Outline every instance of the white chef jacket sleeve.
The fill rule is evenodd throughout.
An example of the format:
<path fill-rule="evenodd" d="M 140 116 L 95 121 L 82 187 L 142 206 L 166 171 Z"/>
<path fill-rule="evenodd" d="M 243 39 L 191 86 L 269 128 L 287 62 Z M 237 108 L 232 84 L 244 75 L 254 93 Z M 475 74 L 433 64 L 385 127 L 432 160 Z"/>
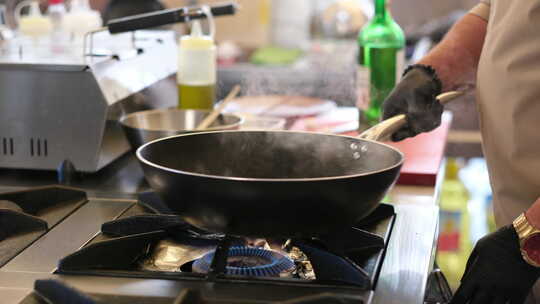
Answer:
<path fill-rule="evenodd" d="M 480 3 L 471 9 L 470 13 L 475 15 L 487 21 L 489 20 L 490 12 L 491 0 L 482 0 Z"/>

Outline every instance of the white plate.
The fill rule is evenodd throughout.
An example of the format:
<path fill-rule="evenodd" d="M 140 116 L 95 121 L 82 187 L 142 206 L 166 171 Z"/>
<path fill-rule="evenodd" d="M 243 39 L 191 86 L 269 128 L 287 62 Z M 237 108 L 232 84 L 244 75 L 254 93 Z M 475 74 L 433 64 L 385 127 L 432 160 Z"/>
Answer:
<path fill-rule="evenodd" d="M 312 116 L 317 115 L 334 110 L 337 107 L 335 102 L 329 100 L 300 96 L 266 95 L 268 96 L 246 96 L 238 98 L 230 102 L 224 109 L 224 113 L 246 113 L 259 116 L 278 117 L 284 118 L 308 116 Z"/>

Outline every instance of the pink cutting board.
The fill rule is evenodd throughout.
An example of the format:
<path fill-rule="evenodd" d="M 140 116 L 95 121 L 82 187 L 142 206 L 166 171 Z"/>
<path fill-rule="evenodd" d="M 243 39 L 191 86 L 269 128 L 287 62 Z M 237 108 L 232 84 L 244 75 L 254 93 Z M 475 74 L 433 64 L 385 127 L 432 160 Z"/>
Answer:
<path fill-rule="evenodd" d="M 440 127 L 428 133 L 419 134 L 416 137 L 407 139 L 400 142 L 389 142 L 388 144 L 400 150 L 405 156 L 405 161 L 402 168 L 400 176 L 397 183 L 404 185 L 413 185 L 434 186 L 436 183 L 437 175 L 440 169 L 441 163 L 444 156 L 448 133 L 451 125 L 451 114 L 445 114 Z"/>

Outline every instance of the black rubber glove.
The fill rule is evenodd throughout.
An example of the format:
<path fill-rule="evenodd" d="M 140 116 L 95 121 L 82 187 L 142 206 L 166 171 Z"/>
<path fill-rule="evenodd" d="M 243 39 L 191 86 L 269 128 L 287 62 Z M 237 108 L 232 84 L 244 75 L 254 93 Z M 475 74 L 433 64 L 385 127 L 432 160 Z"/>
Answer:
<path fill-rule="evenodd" d="M 518 236 L 513 226 L 507 226 L 479 240 L 467 262 L 467 266 L 459 287 L 450 303 L 455 304 L 522 304 L 527 297 L 530 290 L 540 275 L 540 268 L 533 267 L 524 261 L 520 251 Z"/>
<path fill-rule="evenodd" d="M 401 114 L 407 115 L 407 125 L 393 134 L 392 140 L 399 141 L 409 137 L 413 137 L 420 133 L 431 131 L 440 125 L 443 110 L 443 106 L 436 100 L 436 96 L 440 94 L 442 89 L 442 85 L 435 72 L 431 67 L 423 65 L 413 65 L 406 70 L 402 79 L 388 96 L 383 105 L 383 120 Z"/>

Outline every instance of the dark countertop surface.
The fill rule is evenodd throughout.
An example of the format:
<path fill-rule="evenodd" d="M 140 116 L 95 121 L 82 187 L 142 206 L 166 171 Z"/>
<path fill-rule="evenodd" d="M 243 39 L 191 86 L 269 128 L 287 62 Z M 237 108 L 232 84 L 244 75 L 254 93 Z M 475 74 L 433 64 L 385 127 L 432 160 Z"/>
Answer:
<path fill-rule="evenodd" d="M 75 173 L 71 179 L 71 183 L 59 183 L 57 177 L 57 172 L 53 171 L 23 170 L 0 169 L 0 187 L 7 190 L 11 189 L 15 190 L 21 188 L 58 184 L 79 188 L 86 191 L 90 197 L 95 197 L 132 198 L 138 192 L 149 190 L 149 186 L 144 179 L 143 173 L 133 153 L 129 152 L 108 166 L 96 173 Z"/>

